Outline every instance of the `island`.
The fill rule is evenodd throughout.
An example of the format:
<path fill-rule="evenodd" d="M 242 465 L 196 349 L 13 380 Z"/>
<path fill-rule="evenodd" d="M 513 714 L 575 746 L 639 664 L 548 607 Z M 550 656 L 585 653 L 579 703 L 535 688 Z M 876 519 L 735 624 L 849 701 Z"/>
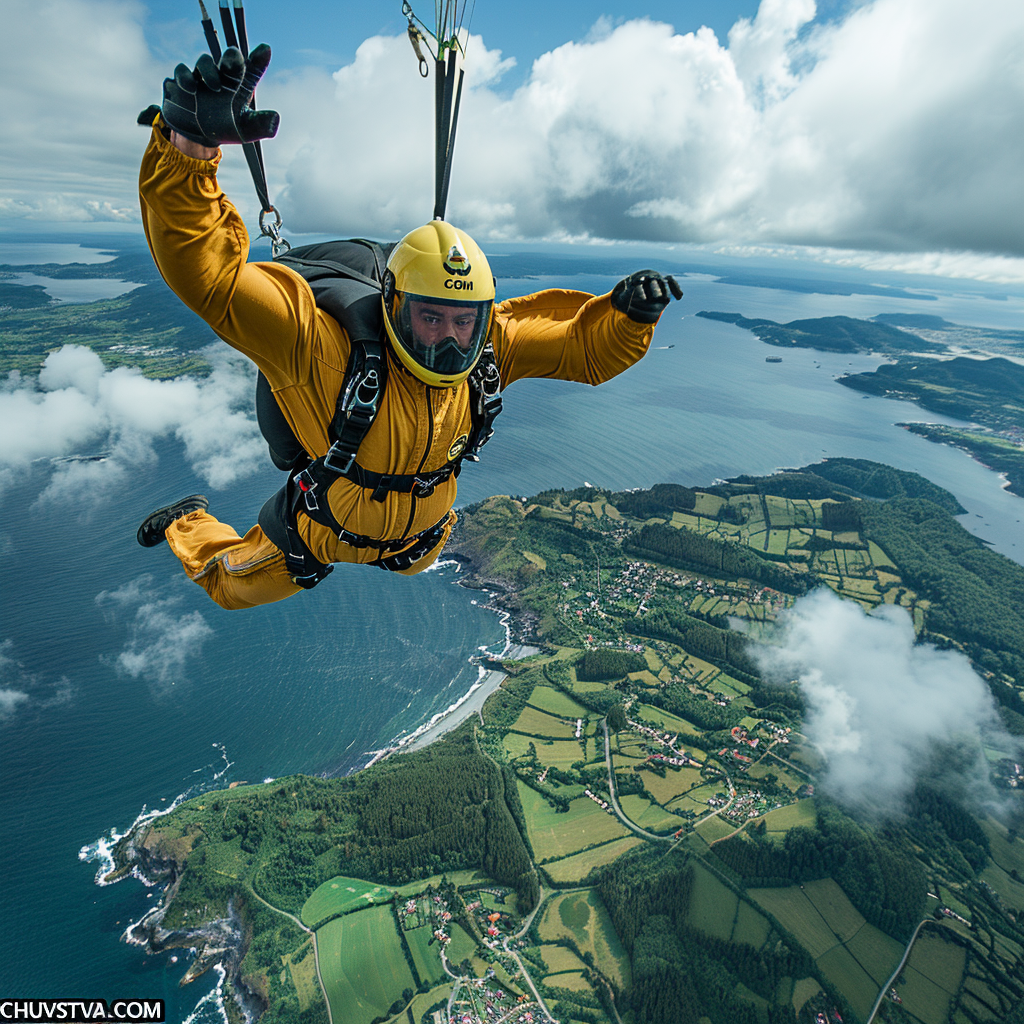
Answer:
<path fill-rule="evenodd" d="M 920 640 L 967 655 L 994 697 L 1005 733 L 1024 737 L 1024 568 L 992 551 L 957 524 L 957 499 L 920 476 L 862 460 L 831 459 L 812 466 L 691 489 L 672 483 L 627 493 L 585 488 L 491 498 L 463 510 L 449 553 L 463 564 L 461 580 L 510 617 L 516 637 L 538 652 L 503 664 L 504 679 L 482 707 L 422 751 L 397 752 L 346 778 L 296 776 L 205 793 L 138 824 L 118 845 L 108 881 L 133 875 L 164 888 L 158 905 L 126 934 L 153 953 L 179 947 L 196 949 L 185 983 L 216 965 L 223 973 L 228 1019 L 339 1024 L 534 1024 L 772 1024 L 804 1022 L 1024 1021 L 1024 808 L 1018 798 L 1022 767 L 1011 757 L 990 755 L 990 784 L 1006 797 L 1001 816 L 957 799 L 925 772 L 896 817 L 857 814 L 830 798 L 817 781 L 827 755 L 804 736 L 805 700 L 798 686 L 764 680 L 747 646 L 801 596 L 823 587 L 867 610 L 884 605 L 904 608 Z"/>

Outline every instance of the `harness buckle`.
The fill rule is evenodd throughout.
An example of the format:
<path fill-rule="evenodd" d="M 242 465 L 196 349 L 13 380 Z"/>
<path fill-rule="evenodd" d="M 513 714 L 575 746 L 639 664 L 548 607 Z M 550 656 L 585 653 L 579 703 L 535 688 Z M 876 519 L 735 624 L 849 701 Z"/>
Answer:
<path fill-rule="evenodd" d="M 356 459 L 356 453 L 347 451 L 340 446 L 339 442 L 334 442 L 323 458 L 323 465 L 329 470 L 339 475 L 344 475 L 348 473 Z"/>
<path fill-rule="evenodd" d="M 294 481 L 302 496 L 306 510 L 311 511 L 317 510 L 319 506 L 315 493 L 318 484 L 307 470 L 303 470 L 294 476 Z"/>

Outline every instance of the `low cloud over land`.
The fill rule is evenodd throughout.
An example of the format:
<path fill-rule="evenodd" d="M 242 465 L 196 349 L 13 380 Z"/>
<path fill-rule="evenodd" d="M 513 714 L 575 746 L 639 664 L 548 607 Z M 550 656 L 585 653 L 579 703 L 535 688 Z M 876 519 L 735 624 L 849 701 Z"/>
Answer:
<path fill-rule="evenodd" d="M 254 471 L 266 461 L 266 449 L 253 416 L 254 369 L 248 360 L 220 344 L 208 351 L 214 370 L 207 379 L 180 378 L 168 381 L 149 380 L 133 367 L 105 370 L 98 355 L 83 346 L 68 345 L 48 356 L 36 382 L 12 375 L 0 389 L 0 489 L 10 484 L 33 460 L 102 452 L 104 461 L 74 461 L 57 463 L 43 499 L 63 502 L 99 500 L 124 481 L 132 468 L 155 459 L 153 442 L 162 437 L 176 437 L 184 443 L 185 455 L 197 473 L 213 487 L 223 488 Z"/>
<path fill-rule="evenodd" d="M 880 813 L 896 813 L 920 774 L 936 771 L 935 755 L 942 749 L 956 749 L 962 769 L 960 783 L 977 795 L 987 788 L 988 773 L 981 748 L 981 736 L 1011 752 L 1017 747 L 1000 727 L 991 693 L 963 654 L 916 643 L 911 616 L 902 608 L 883 605 L 870 615 L 824 588 L 798 600 L 781 621 L 772 645 L 758 645 L 753 651 L 767 677 L 782 682 L 797 679 L 808 706 L 803 731 L 828 760 L 821 784 L 829 793 L 847 805 Z"/>

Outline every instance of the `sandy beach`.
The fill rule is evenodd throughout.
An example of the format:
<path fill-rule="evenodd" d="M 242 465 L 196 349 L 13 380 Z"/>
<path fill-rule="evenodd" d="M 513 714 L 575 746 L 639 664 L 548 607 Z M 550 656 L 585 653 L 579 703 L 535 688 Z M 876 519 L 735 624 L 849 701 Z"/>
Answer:
<path fill-rule="evenodd" d="M 507 673 L 497 670 L 489 670 L 477 684 L 456 707 L 432 724 L 408 744 L 399 748 L 404 752 L 423 749 L 439 737 L 457 726 L 474 714 L 479 714 L 486 700 L 500 685 Z M 523 645 L 513 644 L 502 657 L 509 660 L 523 659 L 539 652 L 538 648 Z"/>

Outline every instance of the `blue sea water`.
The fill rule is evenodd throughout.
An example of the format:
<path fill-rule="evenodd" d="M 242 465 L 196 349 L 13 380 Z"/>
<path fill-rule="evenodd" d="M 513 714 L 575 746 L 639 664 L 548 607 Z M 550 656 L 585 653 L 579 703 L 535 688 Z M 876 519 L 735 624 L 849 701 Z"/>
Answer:
<path fill-rule="evenodd" d="M 410 579 L 342 565 L 319 589 L 274 606 L 241 613 L 222 612 L 181 575 L 167 549 L 144 551 L 133 540 L 139 516 L 166 498 L 202 488 L 176 441 L 163 442 L 114 500 L 90 509 L 35 503 L 50 476 L 49 464 L 39 463 L 0 499 L 1 687 L 28 694 L 0 725 L 0 880 L 0 987 L 2 996 L 166 997 L 170 1022 L 218 1020 L 213 974 L 181 991 L 177 986 L 189 959 L 183 952 L 148 957 L 120 938 L 158 897 L 135 880 L 104 888 L 95 884 L 104 842 L 140 816 L 204 787 L 304 772 L 342 772 L 364 763 L 370 753 L 454 702 L 477 678 L 467 659 L 482 646 L 502 647 L 505 629 L 455 581 L 451 566 Z M 863 396 L 833 382 L 838 373 L 876 367 L 878 359 L 787 350 L 781 364 L 764 363 L 771 350 L 742 329 L 693 317 L 698 309 L 727 310 L 784 321 L 805 316 L 924 311 L 961 323 L 1019 326 L 1024 302 L 931 282 L 928 299 L 807 294 L 718 283 L 694 276 L 658 330 L 654 351 L 632 371 L 598 389 L 552 381 L 521 381 L 508 389 L 499 431 L 480 465 L 468 467 L 460 480 L 460 501 L 585 483 L 621 488 L 671 481 L 694 484 L 842 455 L 875 459 L 920 473 L 954 492 L 969 510 L 962 522 L 1007 555 L 1024 562 L 1024 502 L 1001 489 L 999 478 L 958 451 L 926 441 L 892 425 L 908 418 L 947 422 L 907 404 Z M 214 498 L 219 516 L 244 530 L 279 479 L 269 468 Z M 502 295 L 557 284 L 604 292 L 614 280 L 578 274 L 570 278 L 502 281 Z"/>

